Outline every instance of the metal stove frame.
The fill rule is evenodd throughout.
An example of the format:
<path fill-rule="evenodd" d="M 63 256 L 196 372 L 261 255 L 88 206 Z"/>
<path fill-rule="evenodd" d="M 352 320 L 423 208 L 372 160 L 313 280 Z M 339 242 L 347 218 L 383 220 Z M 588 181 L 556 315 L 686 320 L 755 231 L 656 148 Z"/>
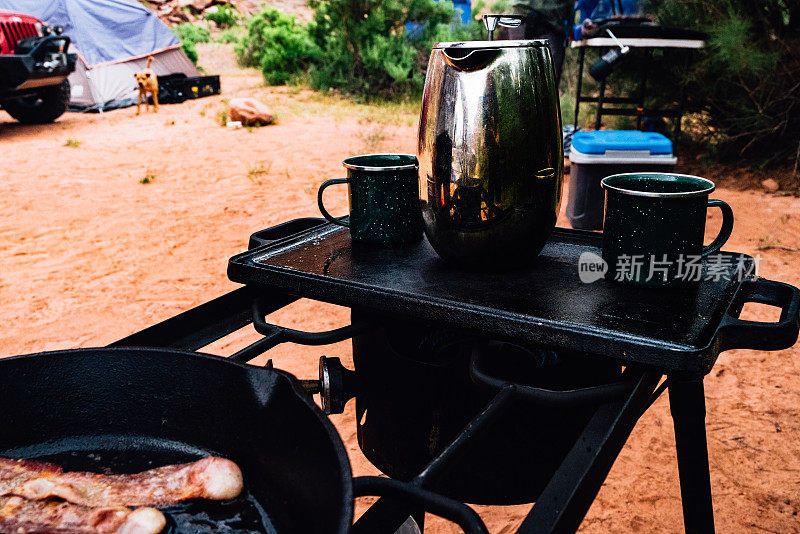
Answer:
<path fill-rule="evenodd" d="M 662 381 L 663 374 L 657 370 L 629 367 L 625 374 L 630 387 L 615 398 L 601 403 L 566 457 L 519 528 L 518 533 L 549 533 L 574 532 L 578 528 L 636 423 L 653 402 L 667 389 L 674 422 L 685 528 L 687 532 L 714 532 L 714 525 L 705 426 L 705 402 L 702 376 L 670 376 Z M 233 332 L 252 324 L 264 337 L 229 356 L 233 360 L 246 363 L 281 343 L 288 342 L 309 345 L 324 345 L 352 337 L 356 332 L 349 326 L 328 332 L 308 333 L 268 324 L 262 318 L 297 300 L 296 296 L 245 286 L 115 342 L 108 346 L 162 347 L 196 351 Z M 413 479 L 412 486 L 396 484 L 390 479 L 367 477 L 355 490 L 356 496 L 372 494 L 370 483 L 380 486 L 384 495 L 361 516 L 351 529 L 352 534 L 392 532 L 411 514 L 424 530 L 424 509 L 457 523 L 468 533 L 487 533 L 486 528 L 473 511 L 451 499 L 438 495 L 428 489 L 470 444 L 470 440 L 488 426 L 493 418 L 514 402 L 537 394 L 538 390 L 514 384 L 503 384 L 485 409 L 473 419 L 452 442 Z"/>

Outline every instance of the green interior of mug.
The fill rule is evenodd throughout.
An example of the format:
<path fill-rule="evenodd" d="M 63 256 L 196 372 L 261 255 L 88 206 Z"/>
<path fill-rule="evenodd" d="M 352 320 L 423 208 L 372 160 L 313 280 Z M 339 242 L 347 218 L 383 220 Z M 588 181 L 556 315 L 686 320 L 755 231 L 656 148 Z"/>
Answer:
<path fill-rule="evenodd" d="M 392 170 L 400 170 L 406 168 L 417 168 L 417 160 L 416 156 L 408 154 L 368 154 L 366 155 L 361 155 L 348 158 L 343 161 L 343 165 L 347 168 L 355 170 L 377 170 L 381 169 Z"/>
<path fill-rule="evenodd" d="M 605 177 L 601 182 L 604 188 L 625 194 L 645 196 L 697 196 L 710 194 L 715 188 L 714 183 L 707 179 L 695 176 L 666 173 L 638 173 L 634 174 L 622 174 Z"/>

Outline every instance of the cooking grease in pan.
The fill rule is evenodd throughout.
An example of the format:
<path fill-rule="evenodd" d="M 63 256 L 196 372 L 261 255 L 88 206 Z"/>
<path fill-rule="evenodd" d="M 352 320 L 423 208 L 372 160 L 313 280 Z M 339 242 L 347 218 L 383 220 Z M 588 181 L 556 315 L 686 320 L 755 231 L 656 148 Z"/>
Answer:
<path fill-rule="evenodd" d="M 171 534 L 187 534 L 191 533 L 206 534 L 218 533 L 235 534 L 271 534 L 276 532 L 271 526 L 265 513 L 252 495 L 245 489 L 241 495 L 235 499 L 223 502 L 205 501 L 192 501 L 168 507 L 159 507 L 167 518 L 168 527 L 164 532 Z"/>
<path fill-rule="evenodd" d="M 188 501 L 170 506 L 158 507 L 167 518 L 167 526 L 163 532 L 167 534 L 273 534 L 277 532 L 266 513 L 245 484 L 244 490 L 237 498 L 223 502 L 203 500 Z M 43 456 L 34 459 L 60 465 L 67 471 L 88 471 L 106 474 L 129 473 L 139 472 L 164 465 L 189 462 L 199 459 L 199 457 L 176 457 L 175 452 L 159 451 L 73 451 L 65 453 Z"/>

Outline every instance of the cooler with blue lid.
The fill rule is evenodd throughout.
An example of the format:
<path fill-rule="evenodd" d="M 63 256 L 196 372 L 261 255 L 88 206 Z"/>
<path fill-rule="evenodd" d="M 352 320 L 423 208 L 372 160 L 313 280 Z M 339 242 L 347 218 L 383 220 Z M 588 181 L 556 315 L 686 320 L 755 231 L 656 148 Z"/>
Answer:
<path fill-rule="evenodd" d="M 602 178 L 615 174 L 637 172 L 673 172 L 677 159 L 673 156 L 672 143 L 666 136 L 655 132 L 600 130 L 601 131 L 576 132 L 573 136 L 569 155 L 570 165 L 569 193 L 566 214 L 574 228 L 592 230 L 602 229 L 604 212 L 604 194 L 600 184 Z"/>

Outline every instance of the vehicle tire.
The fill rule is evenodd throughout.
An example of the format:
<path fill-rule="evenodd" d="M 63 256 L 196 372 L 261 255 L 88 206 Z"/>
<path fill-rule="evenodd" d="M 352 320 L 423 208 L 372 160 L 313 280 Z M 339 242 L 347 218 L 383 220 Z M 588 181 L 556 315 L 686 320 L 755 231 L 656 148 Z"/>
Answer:
<path fill-rule="evenodd" d="M 41 88 L 35 95 L 9 99 L 2 101 L 2 108 L 10 115 L 22 123 L 31 124 L 42 124 L 52 122 L 59 117 L 66 111 L 70 97 L 70 85 L 67 79 L 60 84 Z"/>

